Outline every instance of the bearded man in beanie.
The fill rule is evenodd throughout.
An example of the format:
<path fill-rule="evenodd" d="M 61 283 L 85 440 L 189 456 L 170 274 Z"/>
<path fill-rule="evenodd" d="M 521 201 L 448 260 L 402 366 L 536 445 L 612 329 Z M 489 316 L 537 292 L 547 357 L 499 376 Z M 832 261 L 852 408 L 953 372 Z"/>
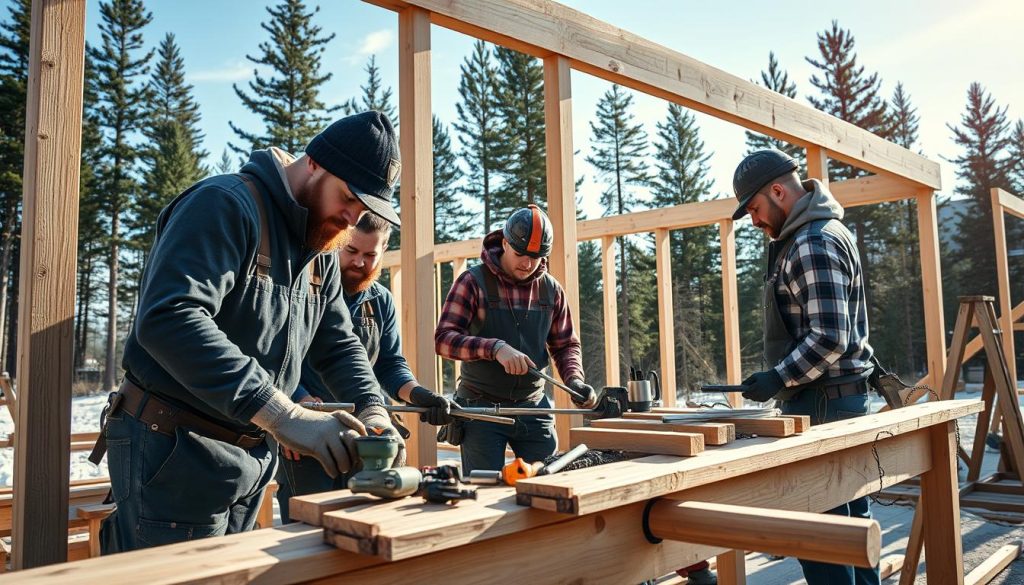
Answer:
<path fill-rule="evenodd" d="M 733 188 L 739 203 L 733 220 L 749 213 L 754 224 L 771 238 L 764 289 L 764 363 L 767 369 L 745 379 L 743 397 L 760 403 L 775 399 L 784 414 L 810 415 L 813 425 L 864 415 L 868 409 L 868 378 L 871 373 L 873 349 L 868 342 L 868 323 L 865 287 L 859 255 L 851 233 L 841 222 L 845 211 L 819 180 L 800 181 L 795 160 L 778 150 L 762 150 L 749 154 L 736 168 Z M 879 584 L 879 570 L 800 560 L 808 584 Z M 863 497 L 827 512 L 857 518 L 871 518 L 868 499 Z"/>
<path fill-rule="evenodd" d="M 560 376 L 584 399 L 574 401 L 579 408 L 592 408 L 598 403 L 594 389 L 584 381 L 579 338 L 576 334 L 562 287 L 546 270 L 553 239 L 553 229 L 547 216 L 533 204 L 510 215 L 503 229 L 488 234 L 483 240 L 482 263 L 469 269 L 455 281 L 445 301 L 435 333 L 435 348 L 438 355 L 463 362 L 456 400 L 460 406 L 500 406 L 520 408 L 550 408 L 542 377 L 529 372 L 529 368 L 547 369 L 549 357 L 555 360 Z M 557 445 L 552 415 L 518 416 L 514 426 L 474 420 L 453 420 L 438 437 L 460 447 L 464 475 L 475 469 L 496 470 L 504 466 L 506 445 L 527 462 L 537 462 L 554 453 Z"/>
<path fill-rule="evenodd" d="M 251 530 L 265 488 L 275 473 L 276 453 L 268 438 L 297 453 L 314 457 L 332 477 L 346 472 L 357 463 L 353 440 L 372 426 L 397 437 L 383 404 L 381 393 L 346 306 L 335 250 L 350 227 L 369 211 L 397 226 L 400 221 L 390 202 L 400 167 L 395 131 L 385 115 L 372 111 L 340 119 L 312 139 L 302 157 L 275 148 L 254 151 L 240 172 L 201 180 L 174 199 L 159 215 L 155 240 L 142 277 L 137 316 L 123 352 L 124 381 L 105 408 L 102 437 L 93 455 L 97 463 L 106 443 L 115 511 L 104 523 L 101 539 L 104 554 Z M 336 401 L 356 403 L 356 414 L 311 412 L 291 400 L 306 355 Z"/>

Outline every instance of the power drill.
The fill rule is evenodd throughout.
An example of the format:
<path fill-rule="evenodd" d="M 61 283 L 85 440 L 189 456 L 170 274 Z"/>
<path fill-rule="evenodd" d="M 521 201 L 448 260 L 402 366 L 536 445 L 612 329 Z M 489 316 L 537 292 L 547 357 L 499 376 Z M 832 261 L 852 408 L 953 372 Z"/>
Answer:
<path fill-rule="evenodd" d="M 398 452 L 400 439 L 393 436 L 371 434 L 355 438 L 358 456 L 362 459 L 362 469 L 349 479 L 348 486 L 353 493 L 367 493 L 383 498 L 396 499 L 411 495 L 419 489 L 422 478 L 420 471 L 413 467 L 388 468 Z M 377 429 L 367 429 L 372 432 Z"/>
<path fill-rule="evenodd" d="M 447 503 L 454 504 L 461 500 L 477 498 L 476 489 L 461 489 L 461 472 L 458 467 L 450 465 L 443 465 L 436 467 L 423 467 L 422 472 L 423 477 L 418 494 L 423 497 L 426 502 L 443 504 Z"/>

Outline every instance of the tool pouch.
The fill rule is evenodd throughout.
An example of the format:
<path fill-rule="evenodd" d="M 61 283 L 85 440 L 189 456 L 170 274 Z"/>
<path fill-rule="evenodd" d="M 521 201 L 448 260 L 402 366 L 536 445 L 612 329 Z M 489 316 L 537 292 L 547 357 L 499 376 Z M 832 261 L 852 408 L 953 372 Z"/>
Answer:
<path fill-rule="evenodd" d="M 460 446 L 464 437 L 464 427 L 465 419 L 456 418 L 450 423 L 441 426 L 437 432 L 437 442 L 446 442 L 454 446 Z"/>

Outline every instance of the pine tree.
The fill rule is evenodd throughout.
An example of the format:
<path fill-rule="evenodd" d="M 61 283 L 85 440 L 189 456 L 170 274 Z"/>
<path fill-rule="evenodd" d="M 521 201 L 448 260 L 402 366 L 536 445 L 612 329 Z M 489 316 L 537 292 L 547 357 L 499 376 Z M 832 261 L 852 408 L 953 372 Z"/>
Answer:
<path fill-rule="evenodd" d="M 1018 120 L 1014 126 L 1010 138 L 1008 162 L 1009 166 L 1008 173 L 1012 182 L 1012 186 L 1013 192 L 1020 196 L 1024 197 L 1024 120 Z"/>
<path fill-rule="evenodd" d="M 92 107 L 103 136 L 102 157 L 102 171 L 98 179 L 97 194 L 104 199 L 100 204 L 109 224 L 108 255 L 107 267 L 109 272 L 105 388 L 115 388 L 117 371 L 118 302 L 121 254 L 125 236 L 122 232 L 122 224 L 137 193 L 138 185 L 134 175 L 140 149 L 131 143 L 131 136 L 142 128 L 149 91 L 140 79 L 147 73 L 152 51 L 143 53 L 142 29 L 151 21 L 151 13 L 145 11 L 142 0 L 111 0 L 100 4 L 102 46 L 86 48 L 96 68 L 96 76 L 87 82 L 95 84 L 93 89 L 96 100 Z"/>
<path fill-rule="evenodd" d="M 879 93 L 881 81 L 877 73 L 867 74 L 863 65 L 858 65 L 853 35 L 833 21 L 831 29 L 817 35 L 820 60 L 805 59 L 821 73 L 812 75 L 810 82 L 821 93 L 820 97 L 808 96 L 808 100 L 816 108 L 884 138 L 889 136 L 889 116 L 886 103 Z M 892 260 L 885 256 L 888 252 L 872 240 L 875 234 L 886 230 L 887 214 L 874 206 L 862 206 L 846 210 L 845 222 L 853 227 L 865 282 L 868 306 L 873 308 L 873 267 L 877 258 L 883 264 Z M 832 163 L 828 177 L 834 181 L 854 178 L 867 173 L 849 165 Z"/>
<path fill-rule="evenodd" d="M 397 127 L 397 118 L 396 111 L 392 103 L 392 89 L 383 87 L 379 70 L 375 62 L 375 55 L 371 55 L 364 70 L 367 75 L 367 85 L 361 86 L 362 94 L 360 99 L 353 98 L 342 104 L 342 110 L 345 115 L 349 115 L 370 110 L 382 111 Z"/>
<path fill-rule="evenodd" d="M 461 71 L 459 86 L 460 101 L 456 105 L 459 121 L 454 124 L 462 146 L 460 152 L 468 167 L 465 191 L 471 198 L 481 201 L 483 206 L 483 235 L 490 232 L 495 223 L 501 220 L 501 211 L 504 206 L 496 201 L 495 183 L 503 144 L 500 137 L 500 121 L 498 109 L 496 71 L 491 59 L 492 54 L 485 42 L 478 39 L 474 45 L 473 53 L 466 58 L 460 67 Z"/>
<path fill-rule="evenodd" d="M 152 98 L 147 118 L 151 124 L 142 132 L 149 140 L 143 155 L 144 169 L 142 187 L 143 196 L 138 199 L 134 216 L 135 238 L 132 245 L 144 255 L 152 243 L 158 214 L 169 201 L 209 173 L 200 162 L 209 154 L 201 148 L 203 136 L 199 127 L 201 117 L 198 105 L 192 98 L 192 87 L 184 81 L 184 64 L 172 33 L 168 33 L 161 43 L 157 54 L 158 60 L 149 83 Z"/>
<path fill-rule="evenodd" d="M 324 47 L 335 35 L 321 36 L 322 28 L 313 24 L 312 17 L 319 12 L 319 6 L 308 13 L 302 0 L 286 0 L 275 7 L 265 8 L 271 17 L 270 22 L 261 23 L 261 27 L 270 34 L 270 40 L 261 42 L 258 47 L 261 52 L 260 57 L 246 56 L 254 64 L 267 66 L 273 71 L 268 79 L 254 72 L 256 78 L 248 83 L 251 94 L 234 85 L 235 92 L 244 106 L 264 121 L 264 134 L 246 131 L 229 122 L 230 127 L 245 144 L 239 146 L 229 143 L 233 151 L 246 156 L 250 150 L 276 146 L 291 152 L 300 152 L 308 143 L 330 120 L 326 114 L 338 108 L 327 108 L 319 97 L 320 87 L 333 77 L 330 73 L 320 75 L 320 69 Z"/>
<path fill-rule="evenodd" d="M 0 371 L 7 371 L 5 341 L 8 322 L 15 325 L 17 319 L 7 298 L 18 294 L 11 284 L 17 280 L 19 265 L 14 254 L 21 229 L 22 174 L 24 155 L 31 7 L 31 0 L 17 0 L 9 5 L 9 20 L 0 23 L 0 227 L 0 311 Z"/>
<path fill-rule="evenodd" d="M 980 84 L 976 82 L 970 85 L 967 95 L 967 107 L 959 126 L 947 124 L 957 145 L 961 147 L 963 154 L 949 161 L 957 165 L 956 175 L 959 180 L 955 192 L 966 197 L 969 202 L 960 215 L 958 227 L 953 237 L 957 250 L 947 255 L 955 264 L 954 273 L 959 286 L 959 294 L 997 294 L 990 188 L 996 187 L 1009 190 L 1011 186 L 1008 174 L 1010 162 L 1007 156 L 1011 143 L 1010 125 L 1006 117 L 1007 107 L 1000 108 Z M 951 304 L 946 302 L 947 318 L 951 317 Z"/>
<path fill-rule="evenodd" d="M 687 390 L 700 384 L 717 380 L 715 348 L 723 346 L 717 342 L 725 333 L 714 330 L 721 327 L 720 311 L 716 320 L 705 308 L 720 305 L 709 296 L 720 287 L 716 231 L 712 226 L 680 230 L 670 233 L 670 242 L 674 307 L 678 386 Z M 708 177 L 711 154 L 706 152 L 694 117 L 677 104 L 669 104 L 667 119 L 658 123 L 655 155 L 657 170 L 652 182 L 652 206 L 659 208 L 705 200 L 709 198 L 713 181 Z"/>
<path fill-rule="evenodd" d="M 495 52 L 497 60 L 498 100 L 498 109 L 500 121 L 500 134 L 507 147 L 502 150 L 498 167 L 503 180 L 500 191 L 503 209 L 494 209 L 501 221 L 511 211 L 530 203 L 546 209 L 546 153 L 544 107 L 543 68 L 538 59 L 511 49 L 498 47 Z"/>
<path fill-rule="evenodd" d="M 788 73 L 781 68 L 774 52 L 770 52 L 768 69 L 761 72 L 761 84 L 768 89 L 795 100 L 797 96 L 796 84 L 789 80 Z M 802 168 L 805 164 L 805 149 L 781 140 L 748 130 L 745 133 L 748 152 L 771 148 L 783 151 L 800 163 Z"/>
<path fill-rule="evenodd" d="M 222 151 L 222 155 L 219 161 L 214 165 L 213 172 L 215 174 L 228 174 L 237 171 L 239 167 L 237 163 L 230 157 L 227 147 Z"/>
<path fill-rule="evenodd" d="M 463 240 L 468 234 L 473 215 L 465 206 L 461 198 L 458 183 L 462 176 L 462 172 L 455 154 L 452 149 L 449 133 L 436 115 L 432 121 L 433 147 L 433 169 L 435 220 L 434 219 L 435 243 L 450 242 Z"/>
<path fill-rule="evenodd" d="M 631 211 L 640 201 L 630 187 L 645 186 L 649 180 L 646 163 L 644 159 L 647 146 L 647 135 L 641 124 L 633 122 L 634 118 L 630 110 L 633 103 L 632 93 L 621 92 L 618 85 L 614 84 L 597 103 L 596 121 L 590 123 L 592 134 L 592 155 L 586 157 L 586 161 L 597 169 L 599 176 L 607 180 L 607 187 L 600 199 L 606 215 L 613 214 L 621 215 Z M 630 300 L 628 248 L 624 238 L 620 237 L 618 241 L 619 250 L 620 320 L 620 337 L 625 341 L 621 346 L 622 358 L 628 364 L 633 364 L 630 319 Z"/>

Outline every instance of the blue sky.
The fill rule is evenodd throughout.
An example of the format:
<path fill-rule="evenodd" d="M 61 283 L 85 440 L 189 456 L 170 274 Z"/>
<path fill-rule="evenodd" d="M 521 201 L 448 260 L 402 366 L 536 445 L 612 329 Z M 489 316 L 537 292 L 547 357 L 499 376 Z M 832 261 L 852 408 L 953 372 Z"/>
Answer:
<path fill-rule="evenodd" d="M 942 160 L 959 154 L 946 123 L 958 123 L 965 106 L 968 84 L 979 80 L 1014 120 L 1024 117 L 1024 3 L 1018 0 L 934 1 L 867 0 L 843 3 L 777 0 L 773 2 L 743 1 L 720 3 L 671 0 L 570 0 L 564 3 L 614 25 L 736 75 L 758 80 L 772 49 L 797 86 L 800 100 L 815 92 L 808 81 L 814 69 L 803 58 L 817 55 L 816 34 L 828 28 L 833 18 L 854 34 L 860 63 L 881 75 L 883 96 L 890 97 L 897 81 L 902 81 L 921 117 L 921 149 L 926 156 L 943 164 L 943 193 L 951 193 L 955 183 L 952 166 Z M 232 88 L 233 83 L 243 86 L 253 76 L 253 66 L 244 55 L 258 55 L 258 44 L 268 37 L 259 24 L 268 17 L 262 1 L 220 0 L 147 0 L 154 21 L 143 31 L 148 45 L 156 46 L 167 31 L 175 34 L 184 59 L 187 78 L 202 109 L 205 146 L 215 161 L 229 140 L 238 142 L 228 126 L 229 120 L 246 129 L 258 129 L 259 120 L 244 111 Z M 327 104 L 336 104 L 360 93 L 367 58 L 374 53 L 386 84 L 394 87 L 397 107 L 397 14 L 357 0 L 323 1 L 316 22 L 326 31 L 337 33 L 323 57 L 324 70 L 334 74 L 321 95 Z M 590 151 L 589 123 L 600 97 L 611 85 L 582 73 L 573 72 L 574 146 L 581 152 L 576 161 L 576 173 L 585 175 L 582 206 L 591 218 L 600 214 L 596 199 L 602 188 L 593 170 L 582 160 Z M 433 111 L 448 125 L 454 120 L 459 68 L 474 39 L 435 26 L 432 31 Z M 732 171 L 745 150 L 743 128 L 696 113 L 707 150 L 713 153 L 711 169 L 715 193 L 729 194 Z M 653 138 L 656 122 L 665 117 L 667 102 L 637 94 L 634 113 Z M 87 41 L 99 43 L 99 1 L 91 0 L 87 11 Z"/>

